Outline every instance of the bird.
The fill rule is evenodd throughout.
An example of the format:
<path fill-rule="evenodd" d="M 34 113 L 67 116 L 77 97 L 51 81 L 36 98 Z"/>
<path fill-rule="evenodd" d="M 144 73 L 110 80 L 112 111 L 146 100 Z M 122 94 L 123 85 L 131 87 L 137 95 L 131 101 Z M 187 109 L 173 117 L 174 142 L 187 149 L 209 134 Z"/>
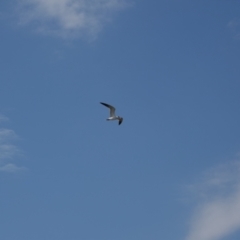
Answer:
<path fill-rule="evenodd" d="M 118 116 L 115 115 L 115 107 L 112 106 L 106 103 L 100 102 L 101 104 L 109 108 L 110 110 L 110 117 L 106 119 L 107 121 L 112 120 L 118 120 L 118 124 L 120 125 L 122 123 L 123 119 L 122 117 Z"/>

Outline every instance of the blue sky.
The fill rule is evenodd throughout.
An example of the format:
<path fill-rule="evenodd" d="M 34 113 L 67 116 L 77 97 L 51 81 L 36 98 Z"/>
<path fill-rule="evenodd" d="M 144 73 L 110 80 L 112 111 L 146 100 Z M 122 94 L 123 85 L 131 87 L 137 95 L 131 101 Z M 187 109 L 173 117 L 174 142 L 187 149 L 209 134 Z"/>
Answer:
<path fill-rule="evenodd" d="M 182 0 L 140 1 L 132 0 L 17 0 L 10 1 L 2 0 L 0 4 L 1 57 L 0 118 L 0 226 L 0 240 L 155 240 L 159 239 L 176 240 L 238 240 L 240 236 L 240 129 L 239 125 L 240 119 L 240 1 L 214 0 Z M 105 102 L 115 106 L 118 114 L 125 119 L 119 127 L 117 122 L 107 122 L 108 110 L 98 102 Z"/>

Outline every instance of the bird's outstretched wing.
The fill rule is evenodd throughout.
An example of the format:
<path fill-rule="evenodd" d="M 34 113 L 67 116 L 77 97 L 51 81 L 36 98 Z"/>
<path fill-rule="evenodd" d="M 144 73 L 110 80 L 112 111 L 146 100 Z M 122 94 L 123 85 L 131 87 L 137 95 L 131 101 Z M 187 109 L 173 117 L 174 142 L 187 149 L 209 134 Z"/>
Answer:
<path fill-rule="evenodd" d="M 108 104 L 101 102 L 100 101 L 101 104 L 109 108 L 110 110 L 110 117 L 114 117 L 115 115 L 115 108 L 112 106 Z"/>

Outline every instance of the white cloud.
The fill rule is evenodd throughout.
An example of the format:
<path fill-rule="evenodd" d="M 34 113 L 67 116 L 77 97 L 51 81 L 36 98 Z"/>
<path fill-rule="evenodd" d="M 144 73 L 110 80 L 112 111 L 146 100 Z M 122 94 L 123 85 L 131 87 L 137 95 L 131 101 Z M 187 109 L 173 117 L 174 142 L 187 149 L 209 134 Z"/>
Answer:
<path fill-rule="evenodd" d="M 0 131 L 0 171 L 5 172 L 14 172 L 25 169 L 24 167 L 19 167 L 12 163 L 11 162 L 13 159 L 14 158 L 22 154 L 18 147 L 14 144 L 13 143 L 14 140 L 18 139 L 18 138 L 14 131 L 10 129 L 5 128 L 1 128 Z"/>
<path fill-rule="evenodd" d="M 233 161 L 233 162 L 220 166 L 208 172 L 205 176 L 201 183 L 191 187 L 200 193 L 201 201 L 196 209 L 190 224 L 189 232 L 186 240 L 220 240 L 240 229 L 240 161 Z"/>
<path fill-rule="evenodd" d="M 19 0 L 20 4 L 20 9 L 17 10 L 21 12 L 21 24 L 27 24 L 34 23 L 38 31 L 47 34 L 52 34 L 57 35 L 63 37 L 73 37 L 87 35 L 88 37 L 95 38 L 96 36 L 102 29 L 104 24 L 110 20 L 113 13 L 117 11 L 121 10 L 127 6 L 127 2 L 128 0 Z"/>

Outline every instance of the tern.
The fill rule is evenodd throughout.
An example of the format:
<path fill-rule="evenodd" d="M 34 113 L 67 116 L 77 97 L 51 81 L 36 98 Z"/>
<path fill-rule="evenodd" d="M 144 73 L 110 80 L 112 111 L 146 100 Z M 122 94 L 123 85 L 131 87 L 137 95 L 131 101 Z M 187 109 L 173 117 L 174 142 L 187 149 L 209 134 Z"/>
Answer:
<path fill-rule="evenodd" d="M 100 102 L 101 104 L 109 108 L 110 110 L 110 117 L 105 120 L 109 120 L 107 121 L 112 120 L 118 120 L 119 125 L 122 123 L 123 119 L 122 117 L 118 116 L 115 115 L 115 108 L 112 106 L 108 104 L 101 102 Z"/>

